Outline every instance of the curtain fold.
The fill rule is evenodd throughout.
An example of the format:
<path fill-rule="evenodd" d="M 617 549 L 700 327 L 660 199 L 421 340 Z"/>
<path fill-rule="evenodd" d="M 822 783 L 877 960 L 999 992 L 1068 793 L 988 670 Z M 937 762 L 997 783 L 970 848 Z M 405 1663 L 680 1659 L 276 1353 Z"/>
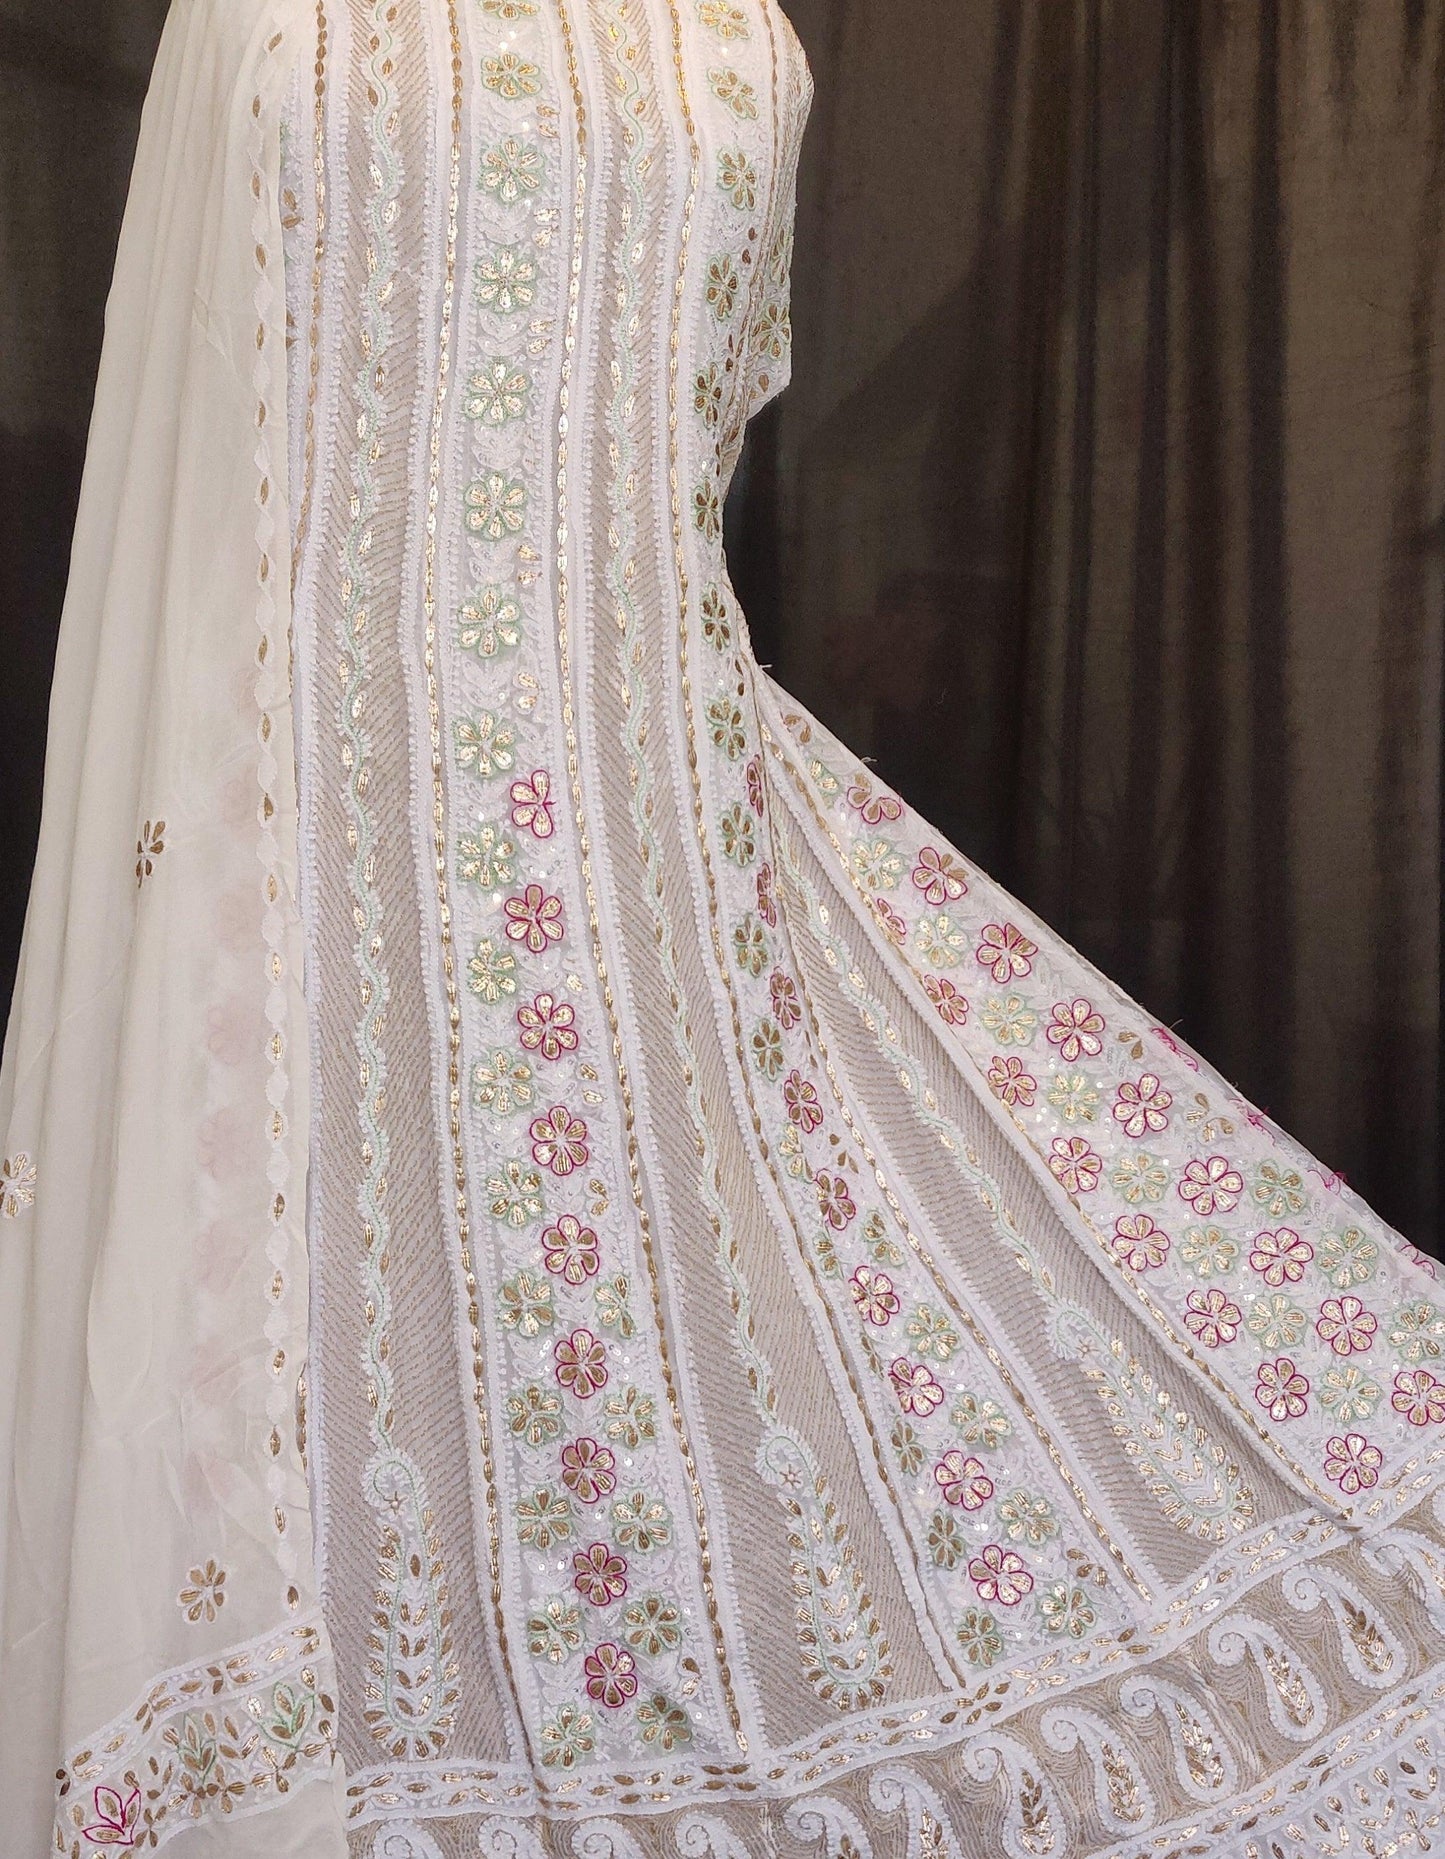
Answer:
<path fill-rule="evenodd" d="M 822 101 L 805 167 L 795 298 L 796 377 L 750 463 L 746 495 L 777 503 L 770 523 L 744 508 L 738 522 L 770 544 L 764 572 L 736 576 L 779 680 L 858 745 L 953 838 L 1216 1063 L 1424 1246 L 1438 1246 L 1444 284 L 1440 248 L 1445 149 L 1445 15 L 1410 4 L 1084 0 L 1031 8 L 918 1 L 907 41 L 875 31 L 878 1 L 792 0 Z"/>

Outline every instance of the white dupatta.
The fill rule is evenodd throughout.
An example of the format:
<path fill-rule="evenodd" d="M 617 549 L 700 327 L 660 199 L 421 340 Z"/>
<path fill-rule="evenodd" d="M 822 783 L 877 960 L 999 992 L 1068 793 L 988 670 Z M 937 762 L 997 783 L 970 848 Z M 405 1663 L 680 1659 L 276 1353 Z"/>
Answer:
<path fill-rule="evenodd" d="M 0 1089 L 0 1675 L 0 1852 L 18 1859 L 175 1843 L 179 1852 L 339 1859 L 346 1849 L 333 1783 L 334 1684 L 315 1589 L 304 1451 L 306 1036 L 295 876 L 296 817 L 288 645 L 293 504 L 288 492 L 279 117 L 291 73 L 315 59 L 316 22 L 309 0 L 175 0 L 148 100 L 114 282 L 52 700 L 42 836 Z M 263 1833 L 242 1817 L 272 1807 Z"/>

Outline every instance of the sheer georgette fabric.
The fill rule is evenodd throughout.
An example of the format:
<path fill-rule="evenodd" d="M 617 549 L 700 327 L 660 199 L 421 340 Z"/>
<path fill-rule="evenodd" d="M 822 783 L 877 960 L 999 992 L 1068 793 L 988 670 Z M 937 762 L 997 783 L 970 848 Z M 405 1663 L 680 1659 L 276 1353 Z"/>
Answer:
<path fill-rule="evenodd" d="M 1227 1084 L 937 836 L 757 669 L 725 571 L 720 512 L 747 418 L 786 383 L 793 179 L 811 88 L 800 47 L 771 0 L 177 0 L 157 68 L 118 267 L 56 686 L 43 839 L 3 1077 L 0 1752 L 7 1854 L 173 1845 L 180 1854 L 918 1859 L 1101 1854 L 1310 1855 L 1431 1838 L 1445 1734 L 1445 1313 L 1430 1265 Z"/>

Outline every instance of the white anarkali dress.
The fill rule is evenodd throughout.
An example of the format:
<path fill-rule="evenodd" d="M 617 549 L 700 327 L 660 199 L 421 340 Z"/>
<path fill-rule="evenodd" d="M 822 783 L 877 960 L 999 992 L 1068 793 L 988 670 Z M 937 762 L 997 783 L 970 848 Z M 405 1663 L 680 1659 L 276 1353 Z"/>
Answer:
<path fill-rule="evenodd" d="M 11 1859 L 162 1846 L 212 1859 L 985 1859 L 1293 1859 L 1435 1850 L 1445 1834 L 1445 1302 L 1431 1266 L 1227 1084 L 939 837 L 758 670 L 727 578 L 720 513 L 746 421 L 788 378 L 790 226 L 809 75 L 775 0 L 175 0 L 149 103 L 117 271 L 55 690 L 44 830 L 0 1092 L 0 1853 Z"/>

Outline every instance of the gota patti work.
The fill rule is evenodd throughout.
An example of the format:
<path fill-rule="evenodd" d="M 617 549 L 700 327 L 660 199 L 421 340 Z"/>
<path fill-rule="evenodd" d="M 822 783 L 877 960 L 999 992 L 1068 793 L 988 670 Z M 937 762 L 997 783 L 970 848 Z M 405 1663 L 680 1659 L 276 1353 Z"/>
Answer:
<path fill-rule="evenodd" d="M 0 1745 L 16 1854 L 173 1845 L 181 1854 L 630 1859 L 1071 1859 L 1088 1854 L 1258 1859 L 1426 1849 L 1445 1810 L 1445 1303 L 1430 1265 L 1206 1066 L 933 832 L 758 670 L 725 569 L 721 511 L 747 418 L 787 383 L 793 184 L 812 84 L 774 0 L 178 0 L 161 54 L 122 251 L 57 694 L 44 844 L 6 1070 L 0 1253 L 10 1362 Z"/>

